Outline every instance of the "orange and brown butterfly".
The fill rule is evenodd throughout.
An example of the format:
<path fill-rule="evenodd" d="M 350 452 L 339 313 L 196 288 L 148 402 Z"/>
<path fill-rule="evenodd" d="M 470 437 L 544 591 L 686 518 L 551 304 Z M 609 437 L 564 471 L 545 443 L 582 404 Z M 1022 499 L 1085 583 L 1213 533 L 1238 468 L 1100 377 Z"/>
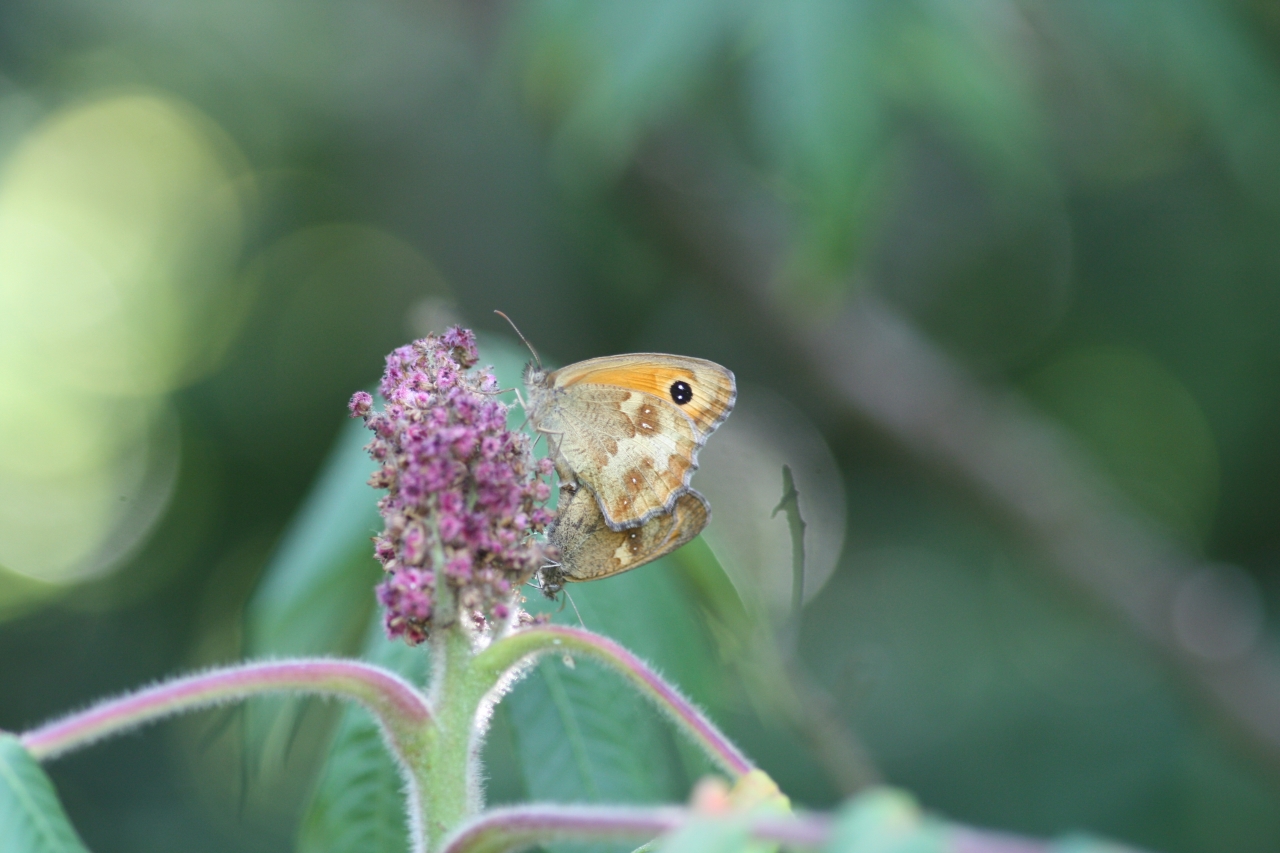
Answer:
<path fill-rule="evenodd" d="M 638 567 L 670 553 L 690 541 L 704 529 L 710 518 L 710 508 L 706 500 L 696 491 L 689 489 L 679 496 L 670 512 L 661 514 L 636 527 L 616 532 L 607 526 L 594 496 L 587 489 L 565 486 L 561 492 L 556 521 L 548 530 L 548 539 L 559 551 L 559 563 L 542 568 L 540 581 L 544 593 L 552 597 L 567 583 L 601 579 Z"/>
<path fill-rule="evenodd" d="M 733 372 L 713 362 L 690 357 L 650 353 L 639 353 L 593 358 L 550 372 L 533 363 L 526 370 L 527 410 L 533 429 L 548 436 L 562 481 L 585 486 L 595 495 L 606 525 L 615 531 L 636 527 L 672 510 L 678 498 L 687 491 L 697 464 L 697 453 L 712 433 L 728 416 L 737 397 Z"/>
<path fill-rule="evenodd" d="M 554 371 L 544 370 L 532 344 L 511 324 L 535 358 L 525 371 L 526 398 L 522 401 L 534 430 L 546 436 L 562 483 L 556 521 L 548 531 L 549 541 L 561 551 L 560 564 L 544 570 L 543 579 L 549 592 L 566 582 L 599 579 L 643 565 L 673 551 L 699 534 L 711 518 L 707 500 L 689 487 L 700 447 L 731 412 L 737 397 L 734 373 L 712 361 L 682 356 L 648 353 L 609 356 L 582 361 Z"/>

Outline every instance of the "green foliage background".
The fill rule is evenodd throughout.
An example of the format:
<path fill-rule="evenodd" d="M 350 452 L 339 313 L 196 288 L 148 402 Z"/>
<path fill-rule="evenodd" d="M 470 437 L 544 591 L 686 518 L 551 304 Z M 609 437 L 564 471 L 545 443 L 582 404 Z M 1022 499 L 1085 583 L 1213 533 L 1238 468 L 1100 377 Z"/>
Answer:
<path fill-rule="evenodd" d="M 842 367 L 804 347 L 872 297 L 993 391 L 1044 416 L 1181 552 L 1225 567 L 1268 631 L 1256 642 L 1271 649 L 1280 573 L 1280 14 L 1265 0 L 854 0 L 460 3 L 14 0 L 0 10 L 0 375 L 0 728 L 17 731 L 98 696 L 263 649 L 393 654 L 366 637 L 376 570 L 361 545 L 375 495 L 324 487 L 362 439 L 344 428 L 346 398 L 378 377 L 384 352 L 452 317 L 488 332 L 486 360 L 511 359 L 494 307 L 512 315 L 548 359 L 559 363 L 621 351 L 672 351 L 730 365 L 745 387 L 778 394 L 820 431 L 837 463 L 848 506 L 843 555 L 797 625 L 770 625 L 760 609 L 735 610 L 707 548 L 581 591 L 582 620 L 660 662 L 802 806 L 833 806 L 843 795 L 806 723 L 778 692 L 777 666 L 802 668 L 833 719 L 861 742 L 879 774 L 952 819 L 1045 836 L 1080 828 L 1169 852 L 1280 847 L 1279 759 L 1235 728 L 1188 674 L 1054 568 L 1054 558 L 947 460 L 916 453 L 835 386 Z M 318 705 L 284 717 L 265 705 L 182 720 L 54 762 L 48 769 L 75 827 L 92 851 L 324 849 L 323 809 L 382 808 L 383 780 L 315 776 L 333 737 L 370 747 L 362 721 Z M 639 708 L 614 704 L 595 669 L 549 661 L 500 708 L 488 757 L 492 799 L 679 797 L 704 768 Z M 575 777 L 589 762 L 538 778 L 570 717 L 547 718 L 546 694 L 574 696 L 661 759 L 652 776 Z M 71 471 L 117 472 L 134 451 L 169 463 L 93 487 L 137 514 L 57 502 L 40 488 Z M 266 567 L 288 556 L 333 575 L 304 595 Z M 79 562 L 29 569 L 92 526 L 105 530 Z M 360 783 L 375 792 L 358 803 L 340 796 Z M 82 254 L 102 275 L 77 278 Z"/>

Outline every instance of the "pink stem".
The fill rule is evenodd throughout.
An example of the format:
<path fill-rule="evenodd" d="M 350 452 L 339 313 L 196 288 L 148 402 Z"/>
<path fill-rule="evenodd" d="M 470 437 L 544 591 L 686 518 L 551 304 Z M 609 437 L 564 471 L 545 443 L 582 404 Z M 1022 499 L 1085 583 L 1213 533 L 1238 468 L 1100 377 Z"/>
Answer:
<path fill-rule="evenodd" d="M 695 819 L 715 819 L 688 809 L 671 807 L 563 806 L 518 806 L 492 809 L 463 827 L 444 843 L 441 853 L 496 853 L 515 850 L 551 841 L 624 841 L 645 840 L 674 831 Z M 816 847 L 824 843 L 830 833 L 830 819 L 817 817 L 779 817 L 743 818 L 749 833 L 757 839 L 804 847 Z"/>
<path fill-rule="evenodd" d="M 671 807 L 648 808 L 572 806 L 518 806 L 491 809 L 458 830 L 445 841 L 440 853 L 494 853 L 498 851 L 517 850 L 540 843 L 571 839 L 583 841 L 642 841 L 677 829 L 688 819 L 685 810 Z"/>
<path fill-rule="evenodd" d="M 582 653 L 608 664 L 634 684 L 691 736 L 722 768 L 736 778 L 755 769 L 752 763 L 700 710 L 629 650 L 612 640 L 585 630 L 561 626 L 546 625 L 518 631 L 494 643 L 477 658 L 477 666 L 490 666 L 496 678 L 525 660 L 550 653 Z"/>
<path fill-rule="evenodd" d="M 265 693 L 286 691 L 338 696 L 358 701 L 369 709 L 396 740 L 410 739 L 433 719 L 425 698 L 397 674 L 362 662 L 334 659 L 299 659 L 238 665 L 182 677 L 134 693 L 100 702 L 84 711 L 74 713 L 23 734 L 20 741 L 35 758 L 44 760 L 176 713 L 209 707 Z"/>
<path fill-rule="evenodd" d="M 812 814 L 751 816 L 742 814 L 706 814 L 685 808 L 667 807 L 643 807 L 534 805 L 492 809 L 457 830 L 442 846 L 440 853 L 506 853 L 554 841 L 628 841 L 645 840 L 670 833 L 694 821 L 738 820 L 753 839 L 785 845 L 789 848 L 818 849 L 831 842 L 835 823 L 832 817 Z M 879 835 L 868 835 L 866 840 L 908 842 L 912 837 L 930 840 L 924 847 L 957 853 L 1049 853 L 1053 844 L 959 825 L 912 820 L 905 824 L 888 823 L 879 828 Z"/>

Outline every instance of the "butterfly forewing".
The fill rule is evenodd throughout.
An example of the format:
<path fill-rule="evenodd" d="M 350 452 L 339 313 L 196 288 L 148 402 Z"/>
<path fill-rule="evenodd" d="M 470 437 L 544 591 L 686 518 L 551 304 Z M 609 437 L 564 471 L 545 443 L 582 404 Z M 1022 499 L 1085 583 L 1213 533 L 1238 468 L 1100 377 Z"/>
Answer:
<path fill-rule="evenodd" d="M 736 383 L 732 372 L 715 363 L 701 359 L 661 354 L 644 353 L 597 358 L 578 363 L 555 372 L 552 376 L 557 386 L 564 387 L 580 384 L 607 385 L 644 392 L 676 407 L 691 419 L 701 442 L 729 415 L 736 400 Z M 684 382 L 691 396 L 687 402 L 680 403 L 671 389 Z"/>
<path fill-rule="evenodd" d="M 672 510 L 677 498 L 688 490 L 698 451 L 711 432 L 726 418 L 737 396 L 732 372 L 705 360 L 658 354 L 632 354 L 587 360 L 535 378 L 529 382 L 531 420 L 537 430 L 557 437 L 560 462 L 596 496 L 607 526 L 616 531 L 639 525 Z"/>

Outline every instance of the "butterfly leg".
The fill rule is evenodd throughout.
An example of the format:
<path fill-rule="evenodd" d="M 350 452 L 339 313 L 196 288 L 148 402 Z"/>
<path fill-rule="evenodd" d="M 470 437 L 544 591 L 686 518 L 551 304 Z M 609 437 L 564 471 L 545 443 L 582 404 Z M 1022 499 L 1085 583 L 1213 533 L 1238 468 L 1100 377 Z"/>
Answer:
<path fill-rule="evenodd" d="M 566 589 L 565 594 L 566 599 L 573 609 L 581 627 L 586 631 L 586 626 L 576 605 L 571 595 Z M 566 659 L 571 661 L 571 658 L 566 657 Z"/>

